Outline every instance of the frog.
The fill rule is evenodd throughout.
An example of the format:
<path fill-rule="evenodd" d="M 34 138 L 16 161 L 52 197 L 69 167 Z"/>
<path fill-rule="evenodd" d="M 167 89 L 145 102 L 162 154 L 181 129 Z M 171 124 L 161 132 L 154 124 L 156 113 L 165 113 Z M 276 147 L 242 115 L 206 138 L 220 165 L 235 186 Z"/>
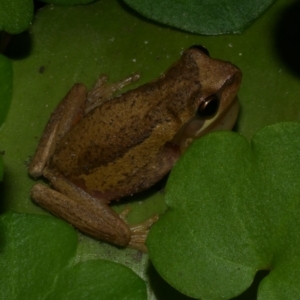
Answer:
<path fill-rule="evenodd" d="M 152 225 L 159 218 L 156 214 L 141 223 L 130 225 L 126 220 L 130 209 L 126 209 L 119 214 L 112 209 L 110 203 L 146 190 L 166 176 L 195 139 L 215 130 L 231 130 L 236 121 L 239 109 L 238 92 L 242 79 L 241 69 L 231 63 L 210 57 L 209 53 L 205 47 L 196 45 L 185 49 L 178 60 L 174 63 L 158 78 L 131 90 L 118 94 L 121 89 L 139 80 L 140 75 L 135 73 L 118 82 L 108 83 L 107 75 L 100 76 L 93 88 L 89 91 L 84 83 L 76 83 L 58 105 L 51 115 L 42 135 L 35 153 L 28 168 L 29 174 L 36 179 L 41 177 L 49 181 L 50 186 L 39 182 L 32 187 L 30 195 L 34 202 L 54 215 L 65 220 L 86 235 L 122 248 L 128 247 L 147 252 L 145 241 Z"/>

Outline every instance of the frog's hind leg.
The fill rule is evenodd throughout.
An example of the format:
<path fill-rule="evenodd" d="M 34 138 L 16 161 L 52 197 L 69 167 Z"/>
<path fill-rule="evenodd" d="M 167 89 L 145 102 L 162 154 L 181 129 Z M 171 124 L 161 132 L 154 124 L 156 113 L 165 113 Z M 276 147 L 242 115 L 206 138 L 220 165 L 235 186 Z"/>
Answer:
<path fill-rule="evenodd" d="M 31 198 L 42 207 L 49 211 L 53 214 L 67 221 L 79 230 L 92 237 L 122 247 L 126 247 L 130 241 L 131 233 L 127 224 L 120 218 L 118 214 L 111 209 L 105 202 L 95 198 L 79 188 L 60 174 L 53 172 L 46 167 L 44 170 L 43 174 L 51 183 L 54 189 L 42 184 L 38 183 L 34 185 L 31 191 Z"/>
<path fill-rule="evenodd" d="M 109 78 L 105 75 L 101 75 L 98 79 L 94 86 L 89 92 L 87 98 L 87 102 L 85 110 L 86 114 L 94 108 L 109 100 L 113 97 L 114 93 L 126 86 L 129 85 L 134 82 L 138 81 L 140 77 L 140 75 L 136 73 L 133 74 L 119 81 L 112 83 L 107 83 L 108 79 Z"/>
<path fill-rule="evenodd" d="M 28 170 L 29 174 L 33 177 L 36 178 L 41 176 L 44 168 L 53 153 L 58 142 L 70 129 L 71 127 L 81 119 L 84 113 L 84 109 L 86 100 L 87 92 L 86 86 L 82 84 L 75 84 L 68 93 L 59 104 L 54 111 L 51 116 L 45 128 L 42 136 L 40 140 L 35 154 L 30 163 Z"/>
<path fill-rule="evenodd" d="M 157 221 L 158 216 L 154 215 L 145 221 L 135 225 L 128 225 L 126 218 L 131 209 L 127 208 L 119 215 L 110 208 L 105 202 L 93 197 L 75 185 L 60 174 L 45 167 L 43 171 L 43 176 L 49 180 L 53 189 L 45 185 L 38 183 L 34 185 L 31 191 L 31 198 L 39 205 L 53 214 L 67 221 L 79 230 L 92 237 L 119 246 L 132 248 L 146 252 L 147 250 L 145 243 L 149 230 L 152 224 Z"/>

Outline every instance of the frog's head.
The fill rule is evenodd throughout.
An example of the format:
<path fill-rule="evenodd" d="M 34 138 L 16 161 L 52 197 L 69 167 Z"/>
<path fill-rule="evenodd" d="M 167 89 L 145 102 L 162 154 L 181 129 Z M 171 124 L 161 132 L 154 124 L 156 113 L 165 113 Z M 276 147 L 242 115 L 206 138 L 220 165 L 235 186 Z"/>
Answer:
<path fill-rule="evenodd" d="M 209 132 L 217 130 L 231 130 L 235 123 L 238 115 L 239 105 L 237 94 L 241 84 L 242 74 L 239 68 L 230 63 L 216 59 L 212 59 L 209 55 L 208 51 L 203 46 L 193 46 L 184 51 L 183 56 L 187 56 L 194 61 L 198 67 L 199 75 L 199 80 L 201 87 L 201 95 L 198 104 L 197 115 L 185 125 L 181 133 L 180 144 L 182 150 L 184 151 L 191 142 L 193 140 Z"/>

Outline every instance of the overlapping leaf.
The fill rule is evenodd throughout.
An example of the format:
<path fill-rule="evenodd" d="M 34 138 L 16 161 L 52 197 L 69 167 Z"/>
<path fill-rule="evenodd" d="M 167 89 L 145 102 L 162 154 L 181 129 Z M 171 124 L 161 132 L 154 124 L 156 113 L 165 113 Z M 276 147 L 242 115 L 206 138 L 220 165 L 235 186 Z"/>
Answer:
<path fill-rule="evenodd" d="M 300 224 L 300 123 L 280 123 L 263 129 L 256 134 L 249 145 L 245 138 L 237 134 L 216 132 L 195 142 L 172 171 L 166 190 L 166 200 L 170 209 L 152 228 L 148 241 L 150 256 L 159 273 L 176 288 L 190 296 L 202 299 L 229 299 L 243 292 L 251 283 L 257 271 L 262 269 L 270 270 L 270 274 L 261 282 L 258 299 L 298 299 L 300 292 L 299 284 L 300 276 L 300 240 L 299 236 Z"/>
<path fill-rule="evenodd" d="M 0 31 L 2 30 L 12 34 L 16 34 L 20 33 L 24 31 L 29 27 L 31 23 L 33 18 L 34 6 L 34 0 L 0 0 Z M 44 0 L 43 2 L 61 5 L 74 5 L 85 4 L 95 1 L 93 0 Z"/>
<path fill-rule="evenodd" d="M 33 4 L 33 0 L 0 0 L 0 29 L 13 34 L 19 33 L 27 29 L 32 21 L 33 15 L 34 6 Z"/>
<path fill-rule="evenodd" d="M 140 300 L 147 299 L 145 282 L 127 267 L 111 262 L 99 260 L 90 261 L 74 264 L 74 258 L 77 246 L 77 232 L 65 222 L 49 217 L 25 214 L 6 213 L 0 217 L 0 267 L 1 271 L 0 294 L 1 299 L 70 299 L 92 299 L 99 299 L 100 294 L 102 300 L 119 299 L 133 299 Z"/>

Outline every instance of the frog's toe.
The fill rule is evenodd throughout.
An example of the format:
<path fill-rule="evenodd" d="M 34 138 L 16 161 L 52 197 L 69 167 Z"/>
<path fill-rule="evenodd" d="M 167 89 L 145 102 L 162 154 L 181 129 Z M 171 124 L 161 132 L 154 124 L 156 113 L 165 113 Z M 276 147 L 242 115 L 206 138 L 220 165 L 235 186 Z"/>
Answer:
<path fill-rule="evenodd" d="M 147 248 L 145 244 L 147 236 L 149 232 L 150 228 L 158 219 L 158 214 L 157 216 L 156 214 L 144 221 L 135 225 L 131 225 L 130 228 L 131 235 L 131 239 L 128 245 L 128 247 L 140 250 L 144 252 L 147 252 Z"/>

